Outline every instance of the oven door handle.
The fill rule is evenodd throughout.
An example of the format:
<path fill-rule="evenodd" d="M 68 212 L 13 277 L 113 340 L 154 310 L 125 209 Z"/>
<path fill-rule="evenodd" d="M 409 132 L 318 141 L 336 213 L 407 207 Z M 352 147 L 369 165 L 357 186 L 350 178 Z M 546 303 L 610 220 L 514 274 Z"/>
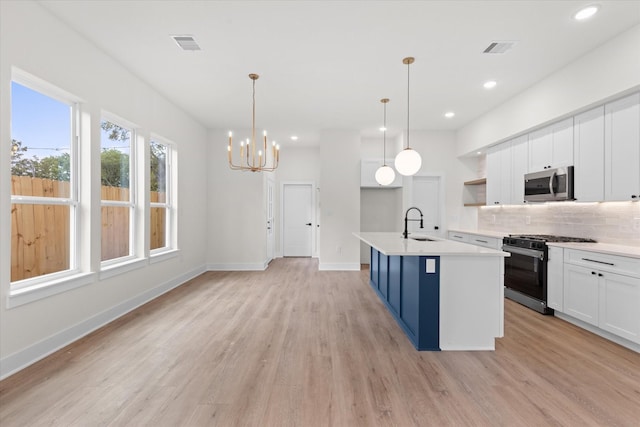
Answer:
<path fill-rule="evenodd" d="M 536 258 L 540 260 L 544 260 L 544 252 L 536 250 L 511 246 L 507 245 L 503 245 L 502 250 L 513 253 L 517 254 L 531 257 Z"/>

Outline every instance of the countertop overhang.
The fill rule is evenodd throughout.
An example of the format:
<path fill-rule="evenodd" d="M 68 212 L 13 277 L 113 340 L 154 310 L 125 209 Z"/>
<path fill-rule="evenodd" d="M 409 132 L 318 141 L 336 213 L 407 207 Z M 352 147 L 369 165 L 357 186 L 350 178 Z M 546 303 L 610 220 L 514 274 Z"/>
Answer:
<path fill-rule="evenodd" d="M 412 239 L 410 234 L 408 239 L 403 238 L 402 233 L 396 232 L 354 232 L 353 234 L 362 241 L 387 256 L 461 256 L 504 257 L 511 256 L 508 252 L 462 243 L 422 234 L 413 236 L 427 237 L 433 241 L 423 241 Z"/>

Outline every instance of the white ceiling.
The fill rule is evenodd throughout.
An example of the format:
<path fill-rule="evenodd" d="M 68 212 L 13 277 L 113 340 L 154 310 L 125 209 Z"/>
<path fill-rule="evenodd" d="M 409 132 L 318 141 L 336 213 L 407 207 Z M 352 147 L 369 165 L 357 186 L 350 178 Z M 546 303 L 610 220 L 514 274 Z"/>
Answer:
<path fill-rule="evenodd" d="M 184 1 L 46 0 L 39 3 L 210 129 L 246 129 L 251 127 L 251 72 L 261 75 L 256 84 L 256 125 L 287 146 L 290 134 L 300 135 L 299 145 L 317 144 L 320 129 L 356 129 L 364 135 L 378 135 L 382 119 L 381 98 L 389 97 L 387 125 L 392 133 L 406 127 L 407 67 L 401 60 L 408 55 L 416 58 L 411 68 L 411 129 L 457 129 L 615 36 L 640 23 L 640 1 L 600 1 L 600 13 L 584 23 L 573 21 L 572 14 L 592 1 Z M 203 49 L 196 52 L 181 51 L 169 36 L 191 34 Z M 481 53 L 492 41 L 518 41 L 514 48 L 502 55 Z M 482 87 L 483 81 L 495 78 L 499 85 L 489 92 Z M 457 113 L 453 120 L 442 117 L 448 109 Z"/>

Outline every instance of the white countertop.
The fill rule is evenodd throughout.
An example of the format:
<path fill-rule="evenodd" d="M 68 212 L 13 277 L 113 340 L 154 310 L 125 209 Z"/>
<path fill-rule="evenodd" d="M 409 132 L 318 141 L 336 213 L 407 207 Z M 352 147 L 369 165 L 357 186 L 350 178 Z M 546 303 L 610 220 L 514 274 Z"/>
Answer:
<path fill-rule="evenodd" d="M 395 232 L 353 232 L 354 235 L 365 243 L 388 256 L 474 256 L 505 257 L 510 256 L 509 253 L 492 249 L 458 242 L 439 238 L 422 234 L 411 234 L 408 236 L 425 236 L 434 241 L 422 241 L 414 240 L 410 238 L 404 239 L 401 233 Z"/>
<path fill-rule="evenodd" d="M 571 243 L 547 242 L 547 246 L 553 246 L 572 249 L 582 250 L 592 252 L 637 258 L 640 259 L 640 247 L 602 243 Z"/>

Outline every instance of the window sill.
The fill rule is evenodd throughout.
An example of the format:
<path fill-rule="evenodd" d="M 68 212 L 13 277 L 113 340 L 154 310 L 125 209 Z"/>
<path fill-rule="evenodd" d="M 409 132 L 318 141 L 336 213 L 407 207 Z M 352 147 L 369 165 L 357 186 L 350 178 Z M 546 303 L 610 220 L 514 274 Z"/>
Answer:
<path fill-rule="evenodd" d="M 66 277 L 40 283 L 10 291 L 6 301 L 6 308 L 9 309 L 33 302 L 42 299 L 84 286 L 93 283 L 96 279 L 96 273 L 77 273 Z"/>
<path fill-rule="evenodd" d="M 149 262 L 152 264 L 174 258 L 178 256 L 181 250 L 178 249 L 169 249 L 165 250 L 161 250 L 155 253 L 151 253 Z"/>
<path fill-rule="evenodd" d="M 120 263 L 114 264 L 109 265 L 102 268 L 99 275 L 100 280 L 107 279 L 130 271 L 144 267 L 146 264 L 146 258 L 135 258 L 135 259 L 124 261 Z"/>

